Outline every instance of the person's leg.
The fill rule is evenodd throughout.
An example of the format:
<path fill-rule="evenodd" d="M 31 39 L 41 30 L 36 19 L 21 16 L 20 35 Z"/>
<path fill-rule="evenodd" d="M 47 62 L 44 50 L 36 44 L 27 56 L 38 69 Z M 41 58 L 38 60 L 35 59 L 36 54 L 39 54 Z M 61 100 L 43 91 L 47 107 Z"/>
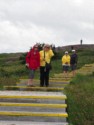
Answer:
<path fill-rule="evenodd" d="M 45 74 L 44 69 L 46 68 L 41 66 L 40 69 L 40 86 L 43 87 L 44 85 L 44 81 Z"/>
<path fill-rule="evenodd" d="M 66 79 L 67 74 L 67 70 L 65 64 L 63 67 L 63 71 L 64 75 L 63 75 Z"/>
<path fill-rule="evenodd" d="M 73 78 L 75 75 L 75 70 L 73 70 Z"/>
<path fill-rule="evenodd" d="M 45 75 L 45 86 L 48 87 L 49 85 L 49 70 L 46 70 Z"/>
<path fill-rule="evenodd" d="M 76 67 L 75 63 L 72 67 L 73 78 L 76 74 Z"/>
<path fill-rule="evenodd" d="M 64 65 L 62 69 L 64 74 L 65 74 L 65 67 Z"/>
<path fill-rule="evenodd" d="M 65 66 L 65 78 L 67 79 L 69 75 L 69 66 Z"/>
<path fill-rule="evenodd" d="M 28 85 L 33 85 L 33 82 L 35 70 L 30 70 L 29 74 Z"/>

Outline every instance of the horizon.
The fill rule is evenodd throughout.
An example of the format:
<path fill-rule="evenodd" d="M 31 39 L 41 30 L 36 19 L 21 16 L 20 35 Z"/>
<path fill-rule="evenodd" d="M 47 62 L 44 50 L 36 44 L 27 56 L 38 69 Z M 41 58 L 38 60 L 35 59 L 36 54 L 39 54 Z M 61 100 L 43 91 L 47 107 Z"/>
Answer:
<path fill-rule="evenodd" d="M 41 43 L 55 44 L 57 46 L 63 46 L 75 44 L 80 44 L 80 40 L 82 39 L 83 40 L 83 44 L 94 44 L 94 1 L 92 0 L 64 0 L 14 0 L 0 0 L 0 53 L 9 52 L 28 51 L 29 47 L 34 45 L 34 44 L 38 42 Z"/>
<path fill-rule="evenodd" d="M 69 47 L 73 46 L 74 47 L 79 46 L 83 47 L 81 46 L 94 46 L 94 44 L 81 44 L 83 45 L 79 44 L 75 44 L 71 45 L 62 46 L 58 46 L 56 47 L 55 45 L 55 48 L 62 47 L 60 48 L 65 47 Z M 30 49 L 29 47 L 28 51 L 24 51 L 20 52 L 22 51 L 14 52 L 5 52 L 1 53 L 0 51 L 0 54 L 5 54 L 18 53 L 24 53 L 29 51 Z"/>

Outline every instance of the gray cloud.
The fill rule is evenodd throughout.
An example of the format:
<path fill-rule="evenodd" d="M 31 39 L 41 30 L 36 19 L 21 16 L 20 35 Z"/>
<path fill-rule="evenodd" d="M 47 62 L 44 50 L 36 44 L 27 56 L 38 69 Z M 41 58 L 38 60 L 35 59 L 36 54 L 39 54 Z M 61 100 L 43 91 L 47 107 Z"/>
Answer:
<path fill-rule="evenodd" d="M 92 0 L 0 0 L 0 44 L 1 48 L 0 52 L 13 52 L 28 51 L 28 50 L 31 46 L 37 42 L 45 42 L 50 44 L 55 43 L 56 46 L 60 46 L 72 44 L 78 44 L 80 43 L 80 39 L 82 38 L 84 43 L 88 44 L 89 43 L 94 44 L 94 34 L 93 36 L 94 30 L 94 1 Z"/>

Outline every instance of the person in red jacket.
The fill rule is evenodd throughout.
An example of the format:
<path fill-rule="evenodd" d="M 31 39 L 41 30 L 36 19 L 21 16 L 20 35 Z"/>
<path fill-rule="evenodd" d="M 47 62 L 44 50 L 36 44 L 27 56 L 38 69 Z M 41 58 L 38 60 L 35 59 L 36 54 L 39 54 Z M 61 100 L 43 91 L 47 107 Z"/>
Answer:
<path fill-rule="evenodd" d="M 32 49 L 27 53 L 26 58 L 26 65 L 30 71 L 29 75 L 28 86 L 33 86 L 33 82 L 35 70 L 37 70 L 40 66 L 40 55 L 38 51 L 38 45 L 36 45 L 38 44 L 34 45 Z"/>

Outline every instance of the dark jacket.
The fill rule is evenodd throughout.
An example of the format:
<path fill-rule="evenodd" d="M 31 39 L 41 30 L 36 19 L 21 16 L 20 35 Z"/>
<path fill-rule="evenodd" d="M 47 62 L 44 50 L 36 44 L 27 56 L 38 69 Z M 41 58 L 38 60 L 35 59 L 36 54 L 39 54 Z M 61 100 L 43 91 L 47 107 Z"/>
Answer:
<path fill-rule="evenodd" d="M 77 54 L 75 53 L 71 55 L 70 64 L 72 65 L 77 64 L 78 58 Z"/>

